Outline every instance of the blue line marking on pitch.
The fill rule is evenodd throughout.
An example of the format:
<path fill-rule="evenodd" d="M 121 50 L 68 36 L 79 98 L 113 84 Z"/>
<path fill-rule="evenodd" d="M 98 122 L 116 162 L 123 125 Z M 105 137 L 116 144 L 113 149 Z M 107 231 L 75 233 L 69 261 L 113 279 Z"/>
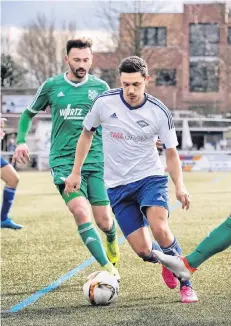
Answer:
<path fill-rule="evenodd" d="M 82 263 L 72 270 L 68 272 L 52 283 L 46 287 L 36 292 L 29 297 L 15 305 L 11 307 L 8 311 L 10 313 L 14 313 L 24 309 L 25 308 L 29 305 L 33 304 L 35 302 L 41 297 L 46 294 L 54 290 L 58 287 L 64 282 L 68 280 L 79 273 L 81 271 L 82 271 L 89 266 L 95 262 L 95 258 L 91 257 Z M 170 212 L 174 211 L 177 208 L 182 204 L 178 201 L 170 207 Z M 211 182 L 213 183 L 217 183 L 222 180 L 225 176 L 220 177 L 216 178 Z M 118 242 L 120 245 L 124 243 L 125 239 L 123 236 L 118 239 Z"/>
<path fill-rule="evenodd" d="M 95 262 L 95 258 L 91 257 L 90 259 L 86 260 L 75 268 L 62 276 L 58 279 L 46 287 L 36 292 L 32 295 L 14 306 L 9 309 L 8 312 L 17 312 L 23 309 L 27 306 L 30 305 L 35 302 L 42 296 L 48 293 L 49 292 L 54 290 L 64 282 L 68 280 L 90 265 L 94 262 Z"/>
<path fill-rule="evenodd" d="M 96 261 L 94 257 L 92 255 L 92 257 L 86 260 L 82 263 L 72 270 L 68 272 L 52 283 L 46 287 L 36 292 L 24 300 L 13 306 L 8 310 L 8 312 L 13 313 L 17 312 L 23 309 L 37 301 L 40 297 L 54 290 L 58 287 L 64 282 L 68 280 L 79 273 L 92 264 Z M 125 240 L 123 236 L 118 239 L 118 243 L 122 245 Z"/>
<path fill-rule="evenodd" d="M 175 204 L 170 207 L 169 211 L 171 212 L 175 210 L 177 208 L 181 206 L 181 202 L 179 201 L 178 200 Z"/>
<path fill-rule="evenodd" d="M 216 184 L 226 177 L 226 175 L 222 175 L 224 176 L 219 176 L 212 181 L 213 184 Z"/>
<path fill-rule="evenodd" d="M 92 256 L 91 258 L 86 260 L 75 268 L 62 276 L 58 279 L 46 287 L 36 292 L 24 300 L 13 306 L 8 310 L 8 312 L 13 313 L 17 312 L 36 302 L 39 298 L 48 293 L 54 290 L 58 287 L 64 282 L 68 280 L 79 273 L 92 264 L 96 261 L 94 257 Z M 172 211 L 179 207 L 181 204 L 178 200 L 171 208 L 170 206 L 170 211 Z M 117 240 L 120 245 L 124 243 L 126 237 L 122 236 Z"/>

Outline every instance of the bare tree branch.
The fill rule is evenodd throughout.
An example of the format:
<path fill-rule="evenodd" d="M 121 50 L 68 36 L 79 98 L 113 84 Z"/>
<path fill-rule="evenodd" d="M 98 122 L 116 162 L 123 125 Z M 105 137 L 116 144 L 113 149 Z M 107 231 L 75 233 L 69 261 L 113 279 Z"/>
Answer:
<path fill-rule="evenodd" d="M 116 52 L 116 56 L 118 63 L 126 56 L 133 55 L 144 56 L 146 61 L 148 62 L 151 56 L 151 52 L 147 49 L 144 50 L 141 41 L 141 37 L 140 33 L 142 28 L 151 24 L 152 17 L 149 13 L 158 12 L 163 8 L 163 4 L 158 1 L 145 1 L 138 0 L 134 1 L 110 1 L 107 6 L 101 6 L 97 14 L 101 21 L 102 25 L 110 35 L 111 42 L 105 42 L 104 48 L 108 52 Z"/>
<path fill-rule="evenodd" d="M 180 20 L 176 20 L 178 25 L 175 26 L 174 22 L 168 22 L 171 28 L 168 28 L 168 44 L 153 45 L 154 35 L 160 37 L 156 34 L 162 28 L 166 26 L 166 21 L 161 21 L 161 15 L 153 15 L 153 13 L 159 13 L 165 9 L 165 4 L 160 1 L 126 1 L 120 2 L 111 1 L 109 5 L 101 7 L 98 14 L 104 27 L 110 32 L 112 44 L 108 47 L 108 53 L 97 54 L 97 67 L 101 69 L 102 73 L 101 78 L 105 70 L 109 75 L 109 69 L 114 74 L 112 62 L 114 63 L 114 67 L 118 65 L 122 58 L 132 55 L 136 55 L 144 58 L 148 64 L 154 83 L 157 77 L 158 70 L 168 69 L 170 72 L 164 75 L 169 78 L 172 65 L 172 60 L 174 60 L 174 68 L 180 81 L 183 77 L 183 69 L 187 69 L 186 76 L 189 92 L 204 93 L 204 98 L 198 96 L 192 105 L 197 102 L 196 106 L 203 106 L 210 101 L 206 99 L 208 92 L 214 92 L 209 104 L 211 110 L 215 110 L 218 104 L 222 106 L 226 96 L 228 104 L 231 91 L 231 52 L 230 47 L 224 39 L 224 34 L 227 41 L 228 38 L 227 31 L 228 11 L 224 5 L 220 4 L 220 23 L 217 23 L 217 27 L 211 22 L 211 18 L 206 16 L 205 8 L 200 4 L 187 6 L 187 14 L 190 18 L 190 22 L 189 31 L 194 33 L 194 40 L 186 44 L 184 40 L 187 32 L 182 28 L 179 28 Z M 174 96 L 172 107 L 175 108 L 176 104 L 177 93 L 182 91 L 175 87 Z M 186 54 L 187 57 L 190 50 L 189 61 L 187 68 L 183 65 L 183 59 Z M 110 56 L 108 66 L 104 68 L 104 59 Z M 159 55 L 153 60 L 155 54 Z M 166 19 L 166 15 L 163 15 L 163 19 Z M 218 40 L 215 39 L 218 32 Z M 172 48 L 171 52 L 168 47 Z M 166 85 L 168 81 L 166 78 Z"/>
<path fill-rule="evenodd" d="M 10 37 L 10 31 L 9 29 L 5 29 L 1 31 L 1 53 L 6 54 L 4 55 L 9 55 L 11 54 L 12 46 L 13 48 L 13 43 Z"/>
<path fill-rule="evenodd" d="M 76 25 L 72 22 L 63 22 L 62 29 L 57 31 L 54 19 L 48 19 L 43 13 L 39 13 L 34 21 L 30 21 L 24 29 L 24 31 L 19 41 L 18 48 L 18 53 L 25 66 L 32 75 L 33 78 L 40 84 L 49 77 L 64 72 L 64 62 L 63 58 L 65 53 L 65 45 L 67 40 L 74 37 L 76 29 Z"/>

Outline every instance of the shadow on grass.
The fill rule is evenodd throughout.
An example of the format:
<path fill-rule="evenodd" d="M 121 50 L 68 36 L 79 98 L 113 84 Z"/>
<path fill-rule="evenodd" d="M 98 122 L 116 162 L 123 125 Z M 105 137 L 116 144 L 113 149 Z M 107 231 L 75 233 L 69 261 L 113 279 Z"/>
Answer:
<path fill-rule="evenodd" d="M 32 289 L 34 290 L 30 290 L 19 292 L 7 292 L 1 293 L 1 298 L 3 299 L 9 296 L 16 296 L 25 295 L 29 296 L 32 295 L 41 290 L 41 286 L 37 286 L 39 287 Z M 63 285 L 55 289 L 56 292 L 74 292 L 74 293 L 78 292 L 82 292 L 82 287 L 78 285 L 74 286 L 73 285 L 69 285 L 61 284 Z M 23 300 L 27 298 L 22 299 Z"/>
<path fill-rule="evenodd" d="M 19 192 L 18 196 L 26 196 L 24 195 L 29 194 L 29 196 L 35 197 L 33 196 L 37 197 L 40 196 L 38 197 L 44 196 L 42 197 L 47 196 L 57 196 L 61 197 L 60 196 L 58 192 L 57 193 L 55 192 L 53 193 L 47 192 L 48 193 L 44 192 L 40 192 L 42 193 L 38 192 L 30 193 L 32 192 L 28 193 L 26 193 L 26 194 L 22 192 L 21 193 Z"/>
<path fill-rule="evenodd" d="M 154 311 L 161 311 L 163 308 L 163 306 L 175 304 L 180 302 L 177 300 L 160 302 L 160 297 L 156 296 L 156 297 L 139 298 L 131 300 L 131 298 L 127 303 L 123 301 L 110 304 L 110 305 L 101 306 L 91 305 L 88 303 L 74 305 L 70 306 L 70 305 L 64 307 L 60 306 L 56 307 L 50 307 L 32 308 L 29 306 L 22 310 L 18 312 L 12 313 L 7 312 L 9 311 L 2 311 L 1 318 L 22 317 L 35 317 L 41 315 L 50 316 L 59 314 L 66 315 L 70 315 L 77 312 L 84 313 L 90 310 L 100 310 L 107 309 L 107 312 L 112 311 L 125 310 L 123 309 L 130 310 L 143 310 L 150 309 L 150 306 L 153 306 Z"/>
<path fill-rule="evenodd" d="M 33 309 L 29 308 L 26 308 L 21 311 L 13 313 L 10 313 L 6 311 L 1 312 L 1 317 L 4 318 L 13 318 L 22 316 L 25 317 L 34 317 L 43 315 L 44 316 L 50 316 L 59 314 L 66 315 L 70 315 L 79 311 L 80 312 L 86 312 L 90 310 L 88 309 L 101 309 L 108 308 L 108 306 L 102 307 L 89 305 L 86 301 L 86 304 L 79 304 L 75 306 L 61 307 L 39 308 Z M 115 304 L 113 308 L 116 308 Z"/>

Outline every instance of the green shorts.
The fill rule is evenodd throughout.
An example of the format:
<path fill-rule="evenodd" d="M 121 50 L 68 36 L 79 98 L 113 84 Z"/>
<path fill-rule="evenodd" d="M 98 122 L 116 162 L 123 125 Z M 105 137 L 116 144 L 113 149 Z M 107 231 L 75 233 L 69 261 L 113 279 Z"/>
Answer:
<path fill-rule="evenodd" d="M 72 170 L 73 165 L 65 165 L 54 167 L 51 171 L 53 178 L 54 183 L 58 189 L 62 197 L 66 203 L 75 198 L 82 196 L 89 200 L 91 205 L 100 206 L 105 206 L 109 204 L 109 200 L 107 194 L 107 190 L 106 190 L 103 177 L 104 177 L 104 167 L 103 163 L 93 163 L 91 164 L 85 164 L 82 170 L 81 177 L 81 183 L 80 190 L 69 194 L 68 197 L 64 192 L 65 184 L 64 180 L 68 177 Z"/>

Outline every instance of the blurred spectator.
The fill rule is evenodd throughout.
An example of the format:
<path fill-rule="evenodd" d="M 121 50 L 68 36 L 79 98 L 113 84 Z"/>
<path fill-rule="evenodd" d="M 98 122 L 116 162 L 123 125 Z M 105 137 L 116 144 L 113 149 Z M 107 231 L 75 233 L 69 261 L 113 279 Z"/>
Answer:
<path fill-rule="evenodd" d="M 31 160 L 31 167 L 35 169 L 37 168 L 37 162 L 36 157 L 32 157 Z"/>
<path fill-rule="evenodd" d="M 16 138 L 14 134 L 12 134 L 9 139 L 8 141 L 7 150 L 8 152 L 12 152 L 12 154 L 15 150 L 16 146 Z M 12 162 L 13 154 L 9 156 L 9 161 L 12 165 Z M 16 167 L 15 163 L 14 165 L 13 165 L 15 169 Z"/>
<path fill-rule="evenodd" d="M 227 139 L 221 139 L 220 142 L 220 146 L 222 150 L 226 150 L 227 148 L 227 143 L 228 145 Z"/>
<path fill-rule="evenodd" d="M 16 138 L 14 134 L 12 134 L 8 142 L 7 150 L 10 152 L 14 152 L 16 147 Z"/>

